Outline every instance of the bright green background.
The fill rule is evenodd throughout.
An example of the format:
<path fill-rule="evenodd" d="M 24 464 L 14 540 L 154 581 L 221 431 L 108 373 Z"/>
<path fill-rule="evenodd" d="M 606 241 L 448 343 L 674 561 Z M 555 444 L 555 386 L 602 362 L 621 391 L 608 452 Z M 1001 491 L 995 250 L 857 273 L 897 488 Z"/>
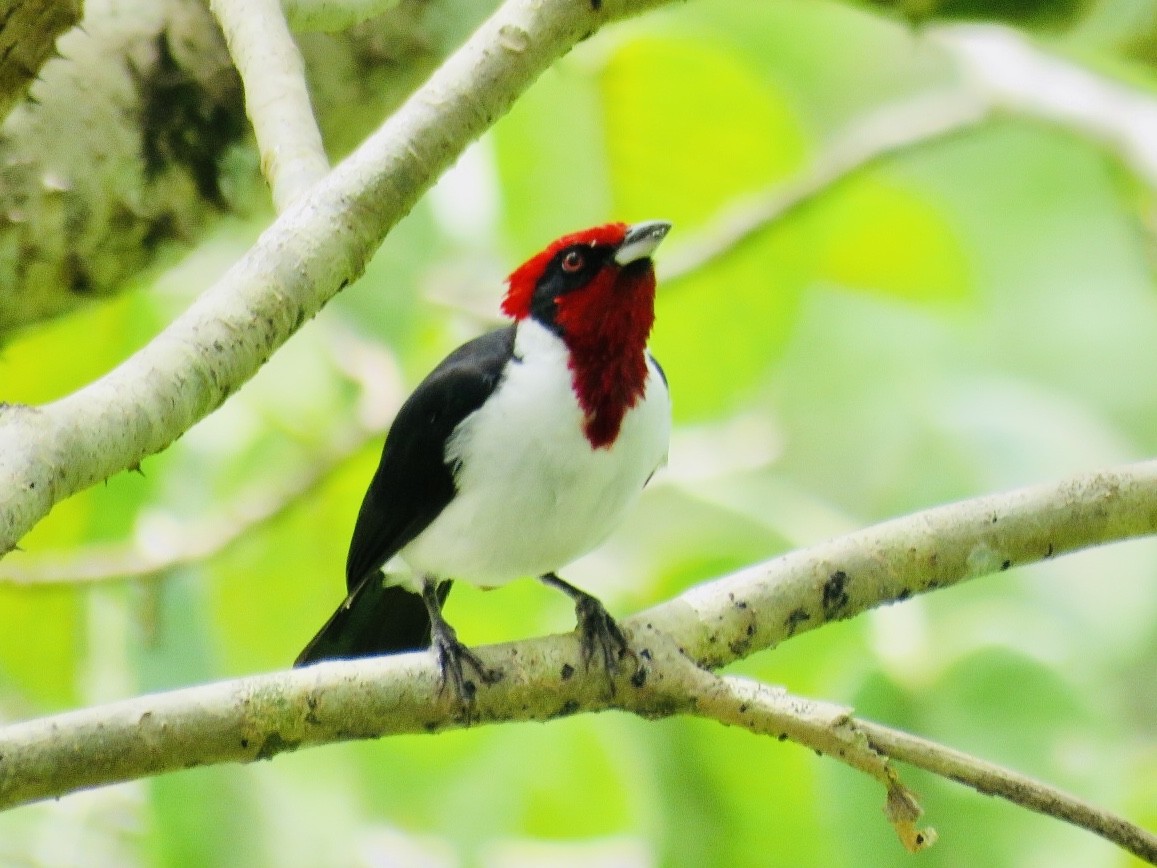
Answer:
<path fill-rule="evenodd" d="M 1152 455 L 1157 451 L 1157 302 L 1152 271 L 1152 196 L 1109 153 L 1069 132 L 1007 117 L 976 131 L 915 149 L 845 181 L 702 270 L 661 287 L 653 346 L 671 381 L 678 424 L 670 468 L 648 491 L 621 535 L 565 573 L 625 615 L 729 570 L 830 535 L 932 505 Z M 952 64 L 907 27 L 848 5 L 716 0 L 672 7 L 594 38 L 548 73 L 392 236 L 363 278 L 311 323 L 234 399 L 163 454 L 63 504 L 22 543 L 28 555 L 141 536 L 164 521 L 180 532 L 242 492 L 276 487 L 317 457 L 354 422 L 359 394 L 341 368 L 351 335 L 394 352 L 408 385 L 497 309 L 502 275 L 557 234 L 607 219 L 671 218 L 676 225 L 659 261 L 724 208 L 806 168 L 834 133 L 872 107 L 952 81 Z M 650 722 L 612 714 L 311 750 L 248 767 L 210 767 L 0 814 L 0 864 L 223 866 L 473 865 L 894 866 L 909 862 L 882 816 L 877 785 L 812 753 L 698 720 Z M 733 668 L 1042 777 L 1154 828 L 1157 824 L 1157 545 L 1140 541 L 1005 573 L 808 634 Z M 12 719 L 287 665 L 340 599 L 348 531 L 381 443 L 374 441 L 288 512 L 210 560 L 152 579 L 40 591 L 0 587 L 0 715 Z M 155 286 L 24 335 L 0 354 L 0 400 L 42 402 L 92 380 L 147 340 L 250 243 L 265 218 L 229 224 Z M 1095 837 L 906 769 L 942 838 L 921 866 L 1123 866 L 1135 863 Z M 469 643 L 570 629 L 567 600 L 528 581 L 492 594 L 457 589 L 447 613 Z M 1154 87 L 1147 67 L 1116 51 L 1128 20 L 1119 2 L 1088 5 L 1063 40 L 1069 56 L 1121 70 L 1138 88 Z"/>

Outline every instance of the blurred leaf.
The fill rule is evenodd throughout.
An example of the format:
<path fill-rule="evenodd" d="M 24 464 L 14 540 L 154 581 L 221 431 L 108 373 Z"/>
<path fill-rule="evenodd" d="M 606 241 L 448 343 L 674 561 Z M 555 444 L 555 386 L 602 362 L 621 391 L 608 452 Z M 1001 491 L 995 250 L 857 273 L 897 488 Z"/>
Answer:
<path fill-rule="evenodd" d="M 83 595 L 70 588 L 37 589 L 5 587 L 0 589 L 0 623 L 5 627 L 0 632 L 0 682 L 5 690 L 20 694 L 21 702 L 30 702 L 47 710 L 58 710 L 75 704 L 79 698 L 78 680 L 86 634 Z"/>
<path fill-rule="evenodd" d="M 841 285 L 876 291 L 913 301 L 957 300 L 970 293 L 969 264 L 958 239 L 942 212 L 927 199 L 874 175 L 851 179 L 814 209 L 812 229 L 819 234 L 817 276 Z"/>
<path fill-rule="evenodd" d="M 699 421 L 733 411 L 753 390 L 779 356 L 795 324 L 795 314 L 811 265 L 813 241 L 792 223 L 745 242 L 721 258 L 682 279 L 660 286 L 652 348 L 671 382 L 674 417 L 681 422 Z"/>
<path fill-rule="evenodd" d="M 142 291 L 124 293 L 61 318 L 33 328 L 0 347 L 0 402 L 37 404 L 62 397 L 108 372 L 153 337 L 160 325 L 154 310 L 153 300 Z"/>
<path fill-rule="evenodd" d="M 564 61 L 541 77 L 490 132 L 503 196 L 503 223 L 515 259 L 537 249 L 551 239 L 586 226 L 628 217 L 612 213 L 599 104 L 600 96 L 593 80 L 577 63 Z"/>
<path fill-rule="evenodd" d="M 605 120 L 605 138 L 616 213 L 624 220 L 659 218 L 673 221 L 679 231 L 694 227 L 736 197 L 756 190 L 801 164 L 805 141 L 800 126 L 780 94 L 723 44 L 679 38 L 641 37 L 623 42 L 610 54 L 598 77 Z"/>

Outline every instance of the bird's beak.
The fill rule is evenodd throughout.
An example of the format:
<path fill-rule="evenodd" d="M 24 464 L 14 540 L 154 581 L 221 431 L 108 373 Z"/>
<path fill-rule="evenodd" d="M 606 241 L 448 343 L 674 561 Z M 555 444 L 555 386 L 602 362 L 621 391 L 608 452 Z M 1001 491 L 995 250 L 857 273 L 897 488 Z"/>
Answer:
<path fill-rule="evenodd" d="M 649 257 L 670 230 L 671 224 L 665 221 L 648 221 L 630 226 L 622 242 L 614 255 L 615 262 L 620 266 L 625 266 L 633 262 Z"/>

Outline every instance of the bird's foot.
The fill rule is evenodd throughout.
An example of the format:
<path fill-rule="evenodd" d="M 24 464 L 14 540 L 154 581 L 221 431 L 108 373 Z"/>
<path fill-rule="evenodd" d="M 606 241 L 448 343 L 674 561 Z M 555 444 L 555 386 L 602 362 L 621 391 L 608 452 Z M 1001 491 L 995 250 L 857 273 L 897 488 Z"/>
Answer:
<path fill-rule="evenodd" d="M 542 576 L 542 582 L 564 591 L 574 601 L 577 626 L 580 636 L 582 660 L 585 668 L 589 671 L 592 661 L 599 659 L 610 683 L 611 693 L 615 692 L 615 678 L 620 671 L 622 661 L 630 656 L 638 663 L 638 659 L 617 623 L 598 599 L 566 582 L 553 573 Z M 639 678 L 642 671 L 637 665 L 633 680 Z"/>
<path fill-rule="evenodd" d="M 625 637 L 618 625 L 600 601 L 592 596 L 584 593 L 575 599 L 575 613 L 581 640 L 581 649 L 584 666 L 589 669 L 591 663 L 596 657 L 600 657 L 604 669 L 612 676 L 618 673 L 621 661 L 626 657 L 633 654 Z"/>
<path fill-rule="evenodd" d="M 465 645 L 459 641 L 453 628 L 442 621 L 432 625 L 432 645 L 437 657 L 442 677 L 442 688 L 449 686 L 469 717 L 469 711 L 475 700 L 477 689 L 475 682 L 466 677 L 465 668 L 472 669 L 476 678 L 484 684 L 491 684 L 501 680 L 503 674 L 500 670 L 487 667 L 478 656 Z"/>

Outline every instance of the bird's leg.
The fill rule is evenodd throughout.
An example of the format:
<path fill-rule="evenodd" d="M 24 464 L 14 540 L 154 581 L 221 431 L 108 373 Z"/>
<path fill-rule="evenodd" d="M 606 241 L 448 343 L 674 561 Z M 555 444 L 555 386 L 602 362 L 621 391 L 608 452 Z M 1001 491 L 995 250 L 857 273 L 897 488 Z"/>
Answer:
<path fill-rule="evenodd" d="M 442 614 L 440 601 L 437 592 L 437 584 L 431 577 L 423 581 L 422 596 L 431 621 L 431 643 L 437 654 L 444 687 L 449 682 L 461 704 L 468 706 L 474 701 L 476 690 L 474 682 L 466 679 L 463 667 L 464 662 L 470 666 L 483 684 L 491 684 L 503 678 L 500 670 L 487 668 L 478 656 L 458 640 L 455 630 L 447 623 Z"/>
<path fill-rule="evenodd" d="M 620 661 L 629 654 L 633 655 L 625 637 L 616 622 L 597 598 L 568 583 L 552 572 L 539 577 L 542 582 L 564 592 L 574 601 L 577 624 L 581 634 L 581 645 L 584 665 L 588 668 L 597 651 L 600 656 L 608 677 L 618 672 Z"/>

